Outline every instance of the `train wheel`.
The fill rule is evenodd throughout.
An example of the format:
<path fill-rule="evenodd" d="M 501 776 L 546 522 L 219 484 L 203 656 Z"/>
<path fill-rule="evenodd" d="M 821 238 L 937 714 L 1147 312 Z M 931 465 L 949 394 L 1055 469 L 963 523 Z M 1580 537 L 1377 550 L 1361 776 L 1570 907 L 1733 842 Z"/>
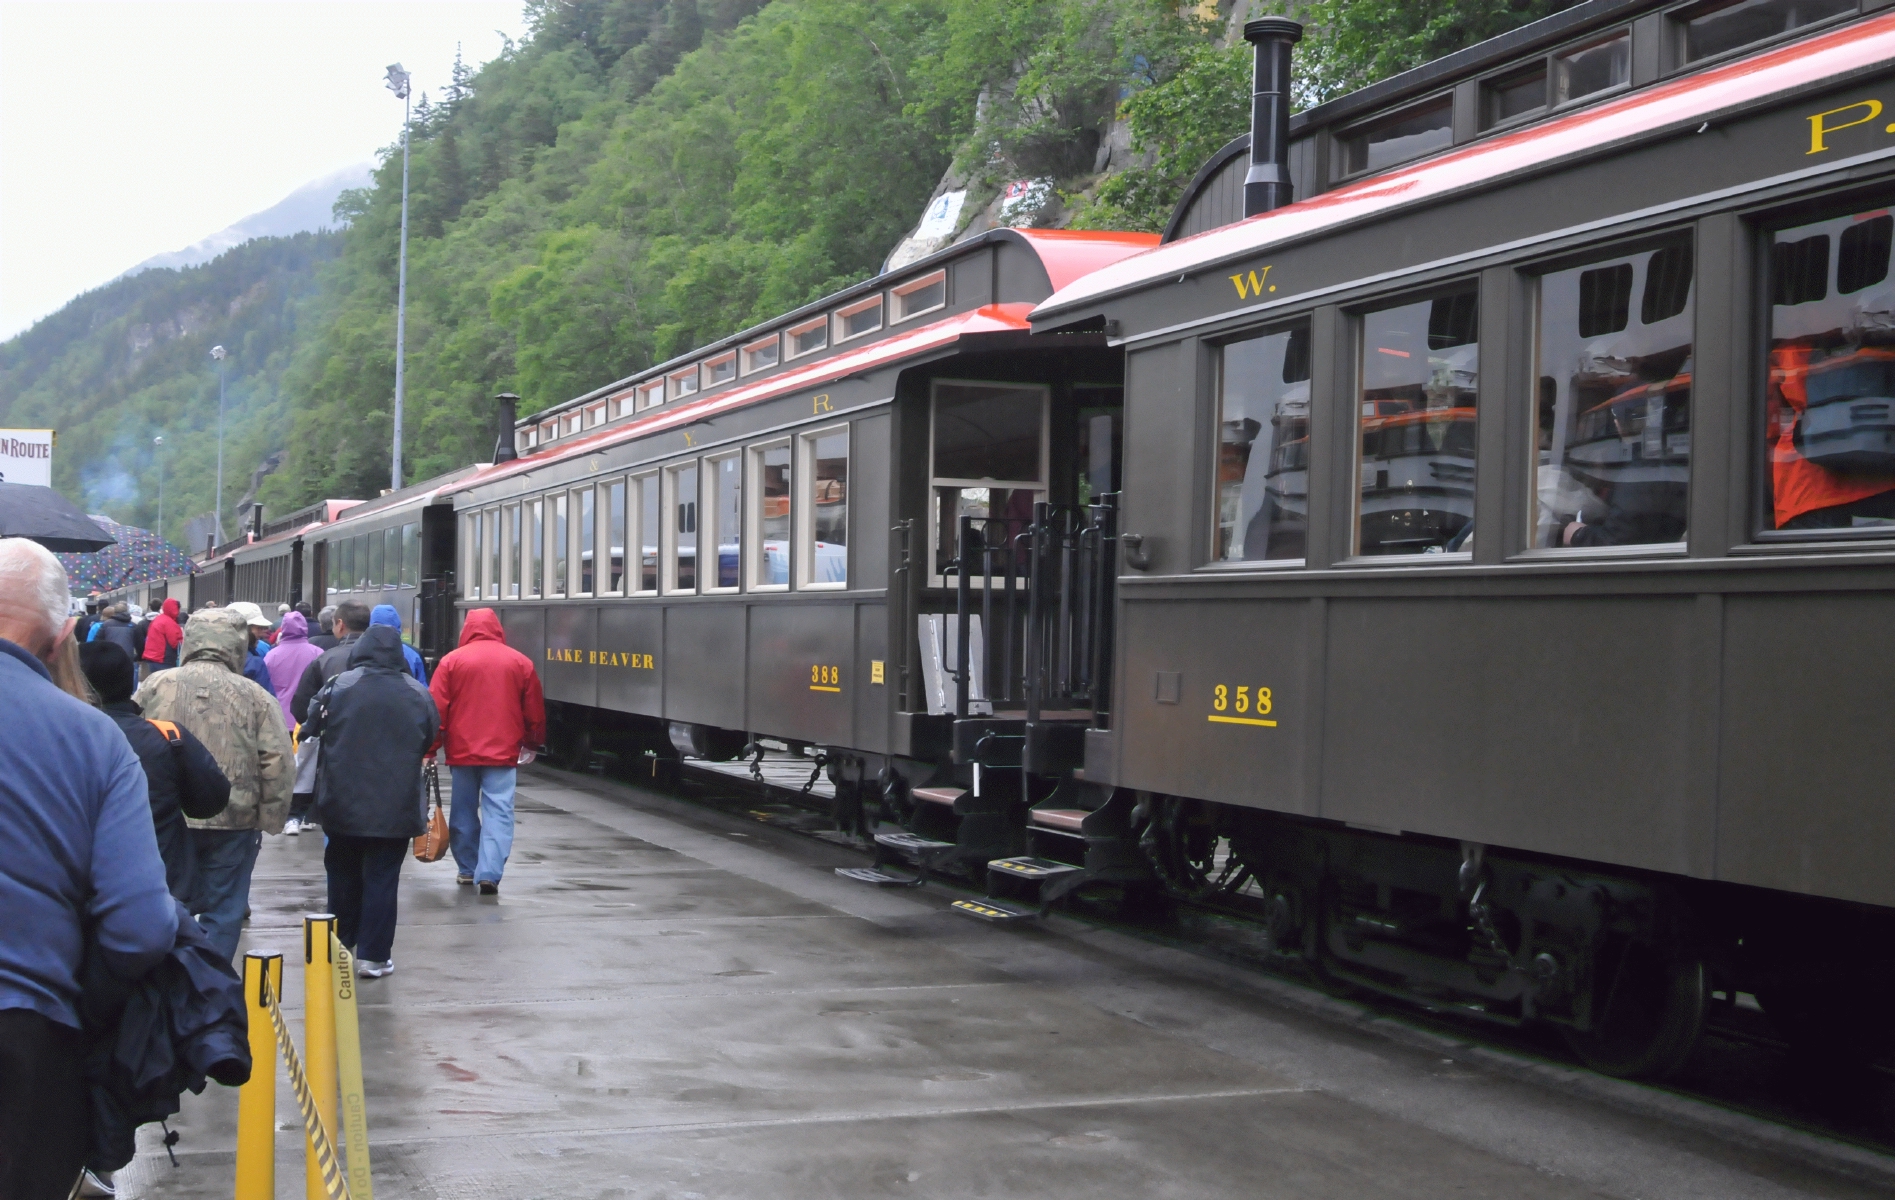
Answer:
<path fill-rule="evenodd" d="M 1657 1081 L 1671 1076 L 1686 1062 L 1703 1029 L 1708 999 L 1706 972 L 1702 960 L 1694 956 L 1667 957 L 1655 947 L 1635 943 L 1626 947 L 1615 967 L 1600 977 L 1595 994 L 1596 1012 L 1591 1031 L 1562 1030 L 1570 1047 L 1588 1067 L 1608 1075 Z"/>
<path fill-rule="evenodd" d="M 1249 869 L 1231 849 L 1230 841 L 1218 828 L 1209 805 L 1196 799 L 1154 795 L 1149 802 L 1148 818 L 1140 842 L 1160 879 L 1171 894 L 1187 900 L 1200 901 L 1240 889 L 1252 877 Z"/>

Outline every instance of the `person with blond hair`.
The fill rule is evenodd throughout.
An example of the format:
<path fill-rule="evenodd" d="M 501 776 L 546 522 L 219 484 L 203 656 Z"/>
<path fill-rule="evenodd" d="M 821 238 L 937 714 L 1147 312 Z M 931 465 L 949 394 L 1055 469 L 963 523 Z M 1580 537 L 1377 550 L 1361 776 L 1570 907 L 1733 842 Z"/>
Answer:
<path fill-rule="evenodd" d="M 112 718 L 56 687 L 47 664 L 72 636 L 66 574 L 50 551 L 26 539 L 0 538 L 0 689 L 6 719 L 0 721 L 0 1195 L 12 1200 L 60 1200 L 69 1194 L 85 1161 L 90 1124 L 79 1011 L 80 975 L 89 931 L 104 966 L 121 979 L 134 982 L 160 962 L 174 946 L 179 917 L 167 887 L 139 760 Z"/>

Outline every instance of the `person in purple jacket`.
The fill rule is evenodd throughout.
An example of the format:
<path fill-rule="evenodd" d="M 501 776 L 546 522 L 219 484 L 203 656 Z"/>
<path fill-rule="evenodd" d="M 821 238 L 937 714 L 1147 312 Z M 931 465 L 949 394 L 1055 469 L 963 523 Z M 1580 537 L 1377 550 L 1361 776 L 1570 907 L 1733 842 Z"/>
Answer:
<path fill-rule="evenodd" d="M 86 1154 L 90 1125 L 78 1004 L 88 925 L 106 967 L 127 981 L 136 981 L 164 958 L 174 944 L 179 916 L 166 884 L 140 761 L 112 718 L 55 687 L 45 663 L 71 631 L 66 575 L 53 554 L 29 540 L 0 538 L 0 816 L 0 1195 L 12 1200 L 58 1200 L 70 1193 Z"/>
<path fill-rule="evenodd" d="M 306 668 L 322 654 L 322 649 L 310 642 L 307 619 L 300 612 L 292 611 L 283 617 L 276 645 L 264 657 L 272 684 L 272 690 L 282 709 L 287 726 L 294 730 L 296 722 L 290 709 L 291 700 Z"/>

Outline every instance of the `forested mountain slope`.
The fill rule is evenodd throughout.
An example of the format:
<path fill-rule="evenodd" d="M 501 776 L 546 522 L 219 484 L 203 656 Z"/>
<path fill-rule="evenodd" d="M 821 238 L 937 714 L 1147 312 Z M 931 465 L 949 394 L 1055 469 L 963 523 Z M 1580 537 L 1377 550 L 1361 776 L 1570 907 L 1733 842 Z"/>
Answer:
<path fill-rule="evenodd" d="M 1249 50 L 1235 34 L 1244 17 L 1288 10 L 1311 26 L 1297 63 L 1309 103 L 1567 6 L 1575 0 L 1204 0 L 532 0 L 527 38 L 415 111 L 411 190 L 405 468 L 411 481 L 492 453 L 494 393 L 519 392 L 526 411 L 554 403 L 875 273 L 942 187 L 967 188 L 972 221 L 1009 181 L 1040 180 L 1048 202 L 1011 221 L 1154 230 L 1204 157 L 1247 126 Z M 314 258 L 314 291 L 297 291 L 283 343 L 231 365 L 233 390 L 244 380 L 243 449 L 230 442 L 226 511 L 267 453 L 287 452 L 260 494 L 275 514 L 324 496 L 367 496 L 388 485 L 401 164 L 398 150 L 386 156 L 371 188 L 345 194 L 337 209 L 351 226 Z M 148 521 L 155 496 L 136 468 L 136 497 L 120 500 L 127 451 L 110 439 L 76 441 L 63 417 L 59 468 L 97 510 L 110 497 L 117 518 Z M 174 386 L 201 413 L 209 339 L 234 340 L 220 325 L 182 338 Z M 167 466 L 167 522 L 180 495 L 204 512 L 210 488 L 202 454 L 182 452 Z M 124 414 L 105 423 L 120 437 L 151 437 L 123 394 L 68 393 L 74 411 Z M 85 298 L 1 350 L 34 339 L 91 345 Z M 9 365 L 0 377 L 0 418 L 18 420 L 26 394 Z M 58 380 L 43 375 L 33 412 L 58 412 Z"/>

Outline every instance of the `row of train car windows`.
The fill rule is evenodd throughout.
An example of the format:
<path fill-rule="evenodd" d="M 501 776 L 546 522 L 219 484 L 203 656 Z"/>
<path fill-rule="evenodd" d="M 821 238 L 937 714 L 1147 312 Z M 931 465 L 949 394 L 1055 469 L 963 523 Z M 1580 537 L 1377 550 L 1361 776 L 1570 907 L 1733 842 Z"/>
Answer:
<path fill-rule="evenodd" d="M 462 597 L 469 601 L 784 590 L 843 588 L 848 582 L 849 430 L 839 426 L 462 514 Z"/>
<path fill-rule="evenodd" d="M 1631 83 L 1632 31 L 1627 26 L 1564 48 L 1484 82 L 1480 88 L 1480 128 L 1498 129 L 1582 100 L 1604 96 Z M 1818 23 L 1857 12 L 1859 0 L 1715 0 L 1683 7 L 1668 14 L 1669 60 L 1681 68 Z M 1453 96 L 1442 94 L 1365 122 L 1339 135 L 1339 178 L 1380 170 L 1445 148 L 1453 142 Z"/>
<path fill-rule="evenodd" d="M 544 420 L 537 426 L 519 432 L 519 449 L 525 450 L 670 401 L 680 400 L 744 376 L 748 376 L 881 329 L 944 307 L 947 302 L 947 275 L 944 268 L 846 305 L 831 313 L 810 318 L 766 337 L 634 386 L 622 394 Z"/>
<path fill-rule="evenodd" d="M 1534 394 L 1517 400 L 1533 405 L 1532 548 L 1672 545 L 1685 539 L 1690 466 L 1695 284 L 1692 239 L 1679 234 L 1641 250 L 1538 275 Z M 1895 533 L 1895 290 L 1888 285 L 1895 215 L 1878 208 L 1772 231 L 1769 257 L 1770 323 L 1759 427 L 1758 521 L 1765 537 Z M 1472 550 L 1479 378 L 1479 305 L 1472 284 L 1441 296 L 1359 313 L 1354 554 L 1377 557 Z M 1303 559 L 1308 510 L 1310 366 L 1308 325 L 1300 324 L 1223 346 L 1213 557 L 1231 561 Z"/>
<path fill-rule="evenodd" d="M 326 543 L 327 594 L 420 585 L 421 564 L 418 523 L 408 523 L 347 538 L 334 539 Z"/>

